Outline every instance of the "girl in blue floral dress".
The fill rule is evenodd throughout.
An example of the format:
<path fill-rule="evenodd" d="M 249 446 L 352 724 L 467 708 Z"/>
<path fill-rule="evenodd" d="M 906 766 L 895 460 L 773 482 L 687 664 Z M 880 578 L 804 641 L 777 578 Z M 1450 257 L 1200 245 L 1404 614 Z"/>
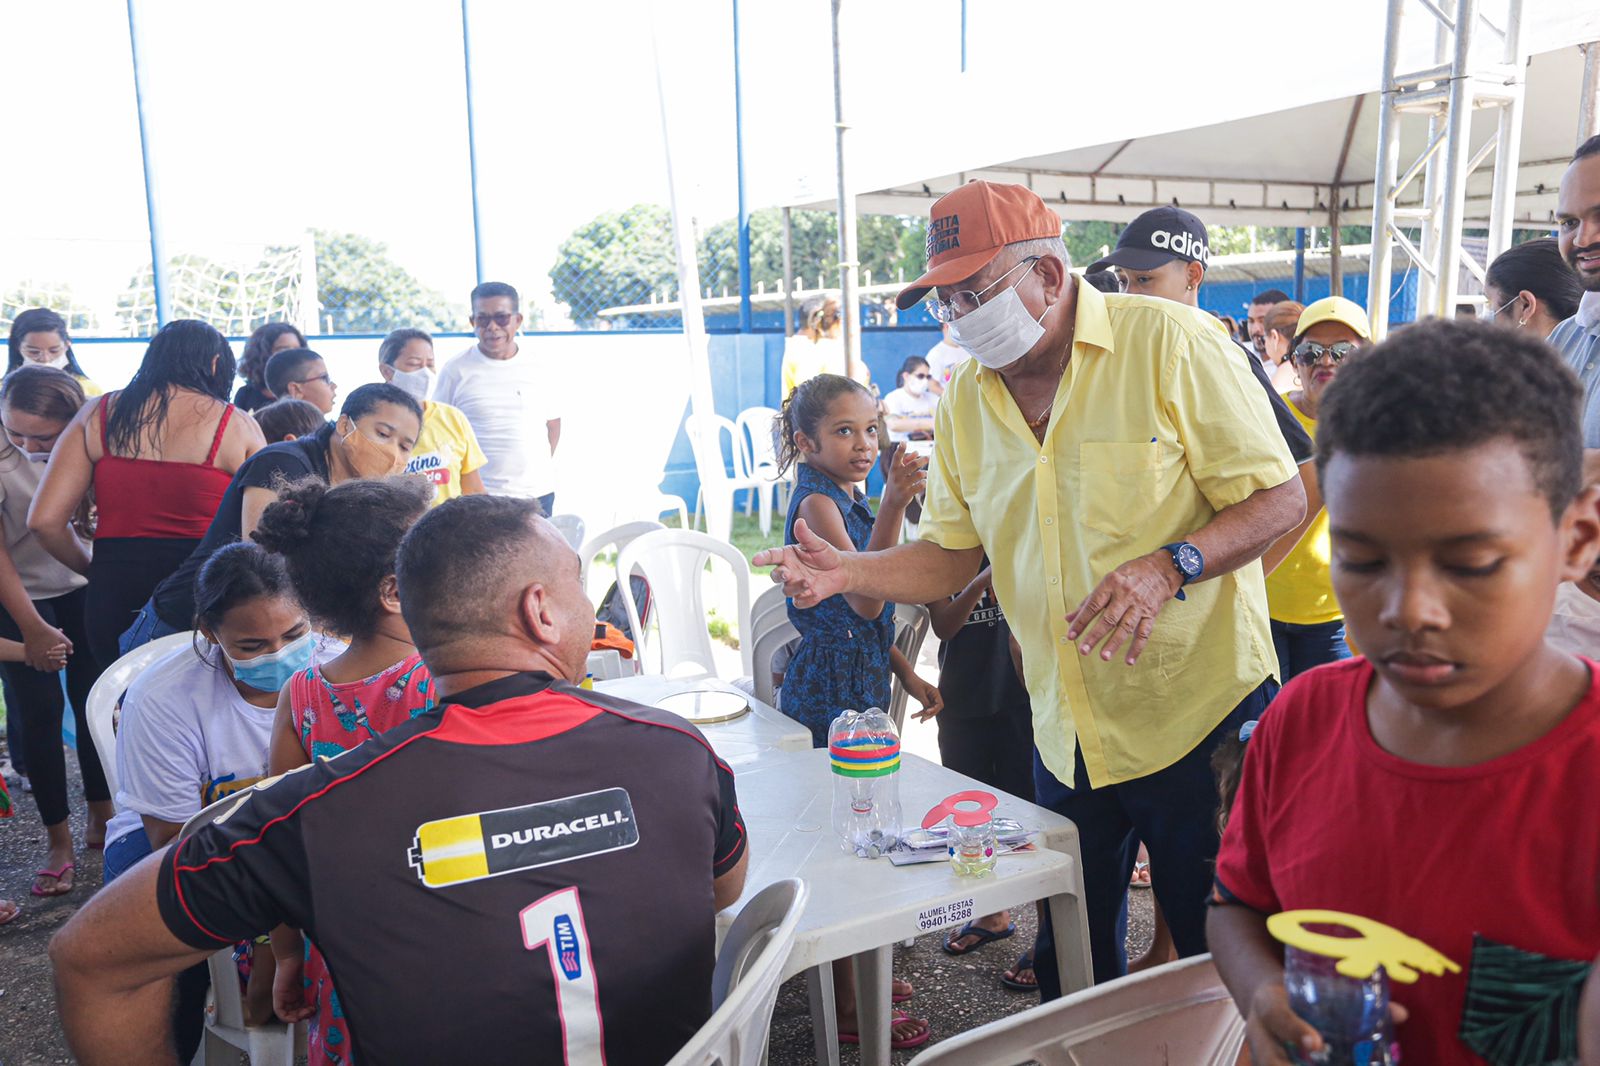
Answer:
<path fill-rule="evenodd" d="M 802 518 L 813 532 L 841 550 L 882 550 L 896 545 L 907 505 L 922 490 L 926 475 L 922 461 L 909 454 L 895 455 L 876 518 L 861 487 L 878 460 L 880 423 L 876 401 L 863 386 L 844 376 L 823 374 L 803 382 L 786 401 L 779 417 L 781 469 L 795 466 L 796 476 L 785 528 L 785 543 L 794 543 L 794 524 Z M 800 643 L 784 674 L 780 710 L 810 729 L 815 747 L 826 747 L 830 723 L 846 709 L 888 708 L 892 677 L 899 677 L 911 695 L 924 705 L 924 714 L 936 713 L 940 704 L 937 689 L 917 676 L 904 656 L 894 646 L 894 604 L 850 594 L 836 595 L 804 610 L 789 602 L 788 616 L 801 634 Z M 848 960 L 835 967 L 836 1006 L 842 1042 L 857 1043 L 854 983 Z M 893 1048 L 917 1047 L 929 1040 L 928 1022 L 897 1012 L 890 1032 Z M 896 1002 L 912 996 L 909 983 L 894 981 Z"/>

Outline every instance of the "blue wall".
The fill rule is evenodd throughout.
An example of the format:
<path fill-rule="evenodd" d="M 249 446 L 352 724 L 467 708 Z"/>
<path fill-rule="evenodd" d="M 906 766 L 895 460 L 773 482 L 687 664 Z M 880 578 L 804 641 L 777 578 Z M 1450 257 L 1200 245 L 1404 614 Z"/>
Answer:
<path fill-rule="evenodd" d="M 716 412 L 732 420 L 745 409 L 755 406 L 779 407 L 781 402 L 781 365 L 786 338 L 781 333 L 711 334 L 708 339 Z M 908 355 L 923 355 L 940 340 L 937 328 L 901 328 L 868 328 L 862 335 L 862 354 L 874 381 L 884 393 L 892 389 L 900 365 Z M 692 508 L 699 486 L 692 453 L 686 434 L 681 429 L 668 458 L 662 491 L 682 497 Z M 881 486 L 876 472 L 869 481 L 868 490 L 876 496 Z M 742 496 L 736 503 L 743 506 Z"/>

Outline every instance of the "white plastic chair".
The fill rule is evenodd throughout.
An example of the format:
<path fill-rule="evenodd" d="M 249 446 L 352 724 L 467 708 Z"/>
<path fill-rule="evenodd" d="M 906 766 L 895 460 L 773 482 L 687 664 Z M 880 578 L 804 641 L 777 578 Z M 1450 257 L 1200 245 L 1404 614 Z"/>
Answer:
<path fill-rule="evenodd" d="M 712 984 L 713 1015 L 670 1061 L 667 1066 L 756 1066 L 764 1061 L 772 1016 L 783 973 L 808 896 L 808 888 L 802 880 L 792 878 L 777 881 L 763 889 L 744 906 L 728 930 L 715 965 Z"/>
<path fill-rule="evenodd" d="M 638 537 L 650 532 L 667 528 L 659 521 L 643 520 L 623 524 L 605 531 L 587 540 L 578 550 L 580 557 L 580 580 L 587 591 L 589 571 L 595 558 L 605 549 L 621 550 Z"/>
<path fill-rule="evenodd" d="M 193 1063 L 202 1066 L 207 1062 L 235 1066 L 240 1051 L 245 1052 L 252 1066 L 295 1066 L 297 1042 L 305 1043 L 299 1026 L 289 1026 L 275 1020 L 260 1026 L 247 1026 L 244 1021 L 243 997 L 231 946 L 211 954 L 207 961 L 211 986 L 206 1002 L 204 1039 Z M 246 798 L 247 790 L 215 801 L 190 818 L 179 833 L 179 839 L 188 836 L 227 813 Z M 258 944 L 256 950 L 268 950 Z"/>
<path fill-rule="evenodd" d="M 931 615 L 927 608 L 918 604 L 896 603 L 895 608 L 895 633 L 894 644 L 914 667 L 917 663 L 921 648 L 931 627 Z M 887 710 L 895 724 L 897 731 L 903 732 L 905 715 L 908 704 L 909 695 L 899 679 L 895 678 L 892 683 L 890 706 Z"/>
<path fill-rule="evenodd" d="M 787 612 L 787 600 L 780 585 L 773 584 L 753 600 L 751 611 L 752 625 L 752 635 L 759 635 L 763 620 L 768 613 L 781 611 L 785 616 Z"/>
<path fill-rule="evenodd" d="M 741 490 L 758 491 L 764 483 L 745 468 L 739 430 L 733 421 L 719 415 L 689 415 L 686 420 L 686 430 L 694 455 L 700 486 L 695 523 L 703 515 L 708 534 L 724 542 L 730 540 L 734 493 Z M 771 531 L 771 499 L 761 495 L 761 527 L 764 536 Z M 729 439 L 731 462 L 724 456 L 722 438 L 725 432 Z"/>
<path fill-rule="evenodd" d="M 758 406 L 746 409 L 737 416 L 736 422 L 738 443 L 743 453 L 745 471 L 763 483 L 763 487 L 755 490 L 747 500 L 745 514 L 749 515 L 758 497 L 767 500 L 769 509 L 782 510 L 786 505 L 788 486 L 793 483 L 793 472 L 779 474 L 774 424 L 779 414 L 776 409 Z M 763 530 L 764 536 L 769 530 L 764 523 Z"/>
<path fill-rule="evenodd" d="M 117 724 L 117 710 L 123 695 L 133 680 L 153 664 L 178 648 L 190 645 L 193 640 L 193 632 L 183 632 L 162 637 L 133 650 L 103 671 L 91 689 L 85 710 L 89 734 L 99 756 L 111 795 L 115 798 L 118 788 L 115 739 Z"/>
<path fill-rule="evenodd" d="M 726 542 L 694 531 L 663 529 L 641 535 L 620 550 L 617 567 L 619 586 L 635 572 L 642 574 L 650 586 L 657 627 L 654 636 L 642 626 L 631 594 L 622 597 L 636 647 L 636 659 L 643 670 L 673 677 L 716 674 L 703 591 L 706 565 L 713 556 L 728 563 L 735 579 L 738 615 L 729 621 L 738 629 L 743 675 L 752 675 L 752 650 L 750 640 L 750 574 L 746 557 Z M 659 660 L 653 672 L 648 664 L 652 659 Z"/>
<path fill-rule="evenodd" d="M 1032 1060 L 1044 1066 L 1122 1066 L 1126 1064 L 1169 1063 L 1173 1066 L 1235 1066 L 1243 1047 L 1245 1024 L 1208 956 L 1203 954 L 1100 985 L 944 1040 L 913 1059 L 913 1066 L 1012 1066 Z"/>
<path fill-rule="evenodd" d="M 773 664 L 778 652 L 800 636 L 799 631 L 788 619 L 786 615 L 770 616 L 766 626 L 752 622 L 752 653 L 753 663 L 752 670 L 753 694 L 757 700 L 769 706 L 776 706 L 776 691 L 773 681 Z"/>
<path fill-rule="evenodd" d="M 557 529 L 572 548 L 577 551 L 584 542 L 585 524 L 581 517 L 571 514 L 561 514 L 553 516 L 548 519 Z"/>

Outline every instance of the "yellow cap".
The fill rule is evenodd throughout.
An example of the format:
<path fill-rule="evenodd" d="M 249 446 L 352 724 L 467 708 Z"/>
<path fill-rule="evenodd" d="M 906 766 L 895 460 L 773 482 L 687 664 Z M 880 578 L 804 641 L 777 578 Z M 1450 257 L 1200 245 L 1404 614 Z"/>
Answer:
<path fill-rule="evenodd" d="M 1331 296 L 1316 301 L 1304 308 L 1296 326 L 1296 337 L 1301 336 L 1314 325 L 1331 321 L 1346 325 L 1364 340 L 1371 340 L 1369 320 L 1366 311 L 1357 303 L 1341 296 Z"/>

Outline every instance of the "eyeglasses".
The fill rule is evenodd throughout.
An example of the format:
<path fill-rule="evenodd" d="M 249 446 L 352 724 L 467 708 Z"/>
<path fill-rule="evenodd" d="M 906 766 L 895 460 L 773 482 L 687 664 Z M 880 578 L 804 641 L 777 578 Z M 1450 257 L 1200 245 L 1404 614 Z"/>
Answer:
<path fill-rule="evenodd" d="M 1318 362 L 1325 356 L 1329 357 L 1333 365 L 1337 365 L 1359 348 L 1357 344 L 1347 341 L 1338 342 L 1332 345 L 1323 345 L 1307 341 L 1294 348 L 1293 359 L 1302 365 L 1311 366 Z"/>
<path fill-rule="evenodd" d="M 302 384 L 306 384 L 319 381 L 325 383 L 331 388 L 334 384 L 329 373 L 324 374 L 304 379 L 298 379 L 297 383 Z"/>
<path fill-rule="evenodd" d="M 931 379 L 932 375 L 926 372 L 919 372 L 913 373 L 909 376 L 922 380 L 927 380 Z"/>
<path fill-rule="evenodd" d="M 954 293 L 949 301 L 942 301 L 935 297 L 929 297 L 925 302 L 931 317 L 941 323 L 949 323 L 959 317 L 970 313 L 978 309 L 982 302 L 982 296 L 998 285 L 1013 272 L 1026 265 L 1029 269 L 1023 273 L 1024 278 L 1041 257 L 1032 255 L 1020 261 L 989 285 L 977 292 L 965 290 Z"/>
<path fill-rule="evenodd" d="M 1480 319 L 1492 322 L 1497 320 L 1499 315 L 1504 312 L 1507 308 L 1521 299 L 1520 293 L 1507 301 L 1498 308 L 1489 311 L 1486 305 L 1480 309 Z"/>
<path fill-rule="evenodd" d="M 471 318 L 472 323 L 478 328 L 485 328 L 492 323 L 503 328 L 509 326 L 516 315 L 515 312 L 503 312 L 484 312 L 476 313 Z"/>

